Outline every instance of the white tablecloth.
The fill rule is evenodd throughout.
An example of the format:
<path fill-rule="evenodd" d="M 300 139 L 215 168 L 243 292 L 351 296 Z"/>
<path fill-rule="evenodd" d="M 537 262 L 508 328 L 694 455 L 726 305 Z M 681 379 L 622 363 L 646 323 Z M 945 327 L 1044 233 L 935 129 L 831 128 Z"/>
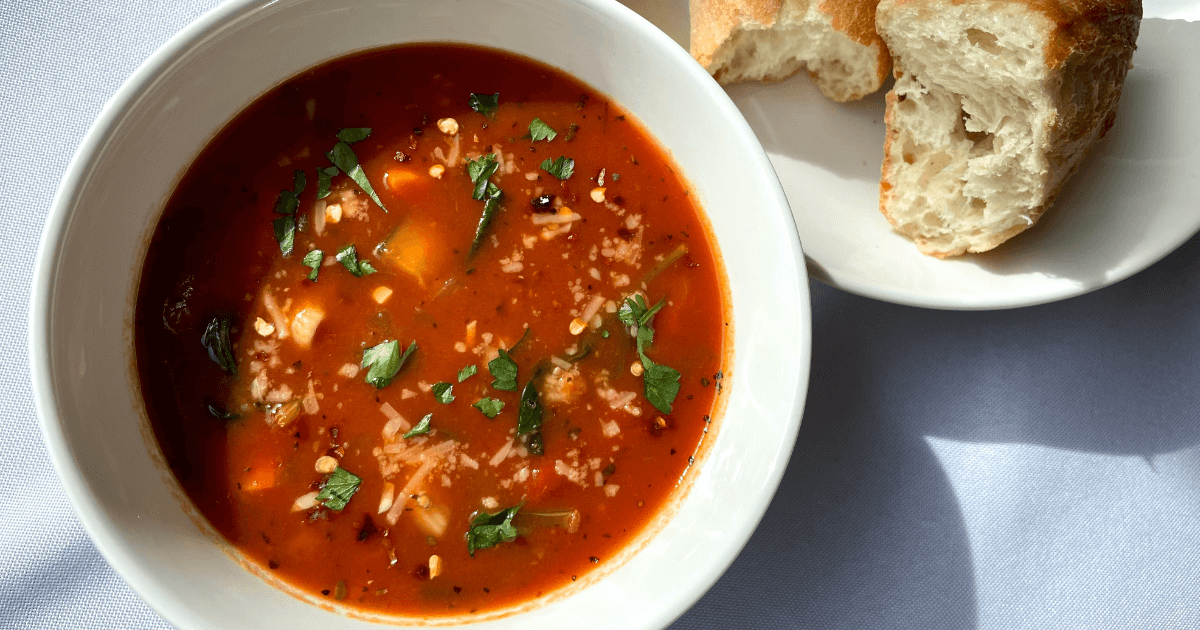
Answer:
<path fill-rule="evenodd" d="M 809 403 L 792 463 L 771 508 L 747 547 L 718 585 L 673 626 L 681 630 L 784 627 L 858 630 L 1200 628 L 1200 239 L 1194 239 L 1150 269 L 1109 289 L 1051 305 L 1002 312 L 954 313 L 892 306 L 814 284 L 814 354 Z M 30 271 L 43 219 L 59 178 L 87 127 L 123 79 L 164 40 L 215 3 L 209 1 L 137 2 L 130 0 L 0 1 L 0 188 L 4 241 L 0 282 L 0 386 L 8 401 L 0 410 L 0 628 L 168 628 L 102 560 L 79 525 L 51 468 L 33 412 L 25 337 Z"/>

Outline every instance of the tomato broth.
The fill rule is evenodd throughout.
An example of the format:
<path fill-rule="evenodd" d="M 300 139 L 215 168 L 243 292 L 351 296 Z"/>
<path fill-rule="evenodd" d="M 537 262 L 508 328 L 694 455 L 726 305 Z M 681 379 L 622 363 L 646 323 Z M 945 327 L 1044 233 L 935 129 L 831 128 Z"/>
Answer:
<path fill-rule="evenodd" d="M 404 45 L 356 54 L 308 70 L 266 93 L 230 122 L 196 158 L 171 196 L 149 245 L 136 308 L 135 354 L 150 422 L 165 459 L 187 494 L 215 529 L 266 572 L 315 596 L 376 613 L 429 616 L 497 610 L 543 596 L 610 562 L 672 499 L 706 433 L 720 389 L 730 321 L 719 257 L 691 190 L 653 137 L 620 106 L 563 72 L 520 57 L 474 46 Z"/>

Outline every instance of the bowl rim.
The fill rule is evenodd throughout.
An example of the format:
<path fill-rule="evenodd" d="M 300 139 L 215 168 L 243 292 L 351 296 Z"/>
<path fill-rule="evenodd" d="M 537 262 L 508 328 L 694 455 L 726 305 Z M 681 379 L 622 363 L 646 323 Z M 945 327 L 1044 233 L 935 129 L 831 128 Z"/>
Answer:
<path fill-rule="evenodd" d="M 50 204 L 40 237 L 31 276 L 27 339 L 34 406 L 48 456 L 74 511 L 101 556 L 133 591 L 162 618 L 181 628 L 199 627 L 155 597 L 146 581 L 150 578 L 136 567 L 136 557 L 125 554 L 114 541 L 118 534 L 95 497 L 64 429 L 57 404 L 59 393 L 51 360 L 54 343 L 51 318 L 64 242 L 77 209 L 78 200 L 93 173 L 96 159 L 102 156 L 130 110 L 181 61 L 205 41 L 281 0 L 228 0 L 207 11 L 175 33 L 143 61 L 115 91 L 92 122 L 68 164 Z M 719 579 L 745 547 L 777 491 L 795 446 L 807 396 L 811 369 L 811 303 L 805 259 L 798 234 L 794 229 L 784 237 L 798 273 L 799 341 L 807 351 L 798 363 L 798 380 L 783 427 L 787 442 L 777 450 L 775 460 L 754 503 L 751 518 L 742 519 L 729 538 L 740 542 L 719 548 L 704 573 L 691 582 L 691 588 L 677 590 L 663 598 L 663 605 L 646 617 L 646 627 L 666 627 L 690 609 Z M 584 9 L 603 14 L 636 30 L 640 38 L 701 84 L 714 105 L 737 131 L 758 169 L 769 174 L 770 189 L 762 192 L 775 199 L 774 211 L 784 213 L 788 225 L 796 226 L 786 197 L 767 155 L 749 125 L 727 94 L 676 42 L 636 12 L 615 0 L 570 0 Z M 521 0 L 531 4 L 552 3 L 557 0 Z"/>

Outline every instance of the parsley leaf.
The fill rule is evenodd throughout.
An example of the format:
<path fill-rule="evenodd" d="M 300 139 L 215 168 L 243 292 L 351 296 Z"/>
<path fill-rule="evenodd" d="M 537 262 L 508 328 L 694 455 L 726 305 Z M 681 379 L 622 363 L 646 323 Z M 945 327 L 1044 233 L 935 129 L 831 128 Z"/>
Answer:
<path fill-rule="evenodd" d="M 406 439 L 429 433 L 432 417 L 432 413 L 426 415 L 410 430 L 401 436 Z"/>
<path fill-rule="evenodd" d="M 290 256 L 294 248 L 296 225 L 295 220 L 293 216 L 290 215 L 277 218 L 273 222 L 273 228 L 275 237 L 279 245 L 281 252 L 284 257 Z"/>
<path fill-rule="evenodd" d="M 300 170 L 294 170 L 293 175 L 293 189 L 281 191 L 276 201 L 275 208 L 275 212 L 282 214 L 294 214 L 298 208 L 299 196 L 304 190 L 306 183 L 305 174 Z"/>
<path fill-rule="evenodd" d="M 498 107 L 498 93 L 490 95 L 483 94 L 471 93 L 469 99 L 469 106 L 475 111 L 485 116 L 490 120 L 495 118 L 496 111 Z"/>
<path fill-rule="evenodd" d="M 339 466 L 324 483 L 316 499 L 322 502 L 325 507 L 337 511 L 344 509 L 349 501 L 359 488 L 362 479 Z"/>
<path fill-rule="evenodd" d="M 635 326 L 643 327 L 647 326 L 652 318 L 665 305 L 665 298 L 661 299 L 654 307 L 648 307 L 644 297 L 639 294 L 636 294 L 627 298 L 618 311 L 618 316 L 621 321 L 628 326 Z"/>
<path fill-rule="evenodd" d="M 210 358 L 229 374 L 237 376 L 237 365 L 233 352 L 229 334 L 232 324 L 231 318 L 219 316 L 209 321 L 201 338 L 201 343 L 207 350 Z"/>
<path fill-rule="evenodd" d="M 478 159 L 468 162 L 467 167 L 467 171 L 470 178 L 475 187 L 472 194 L 472 198 L 476 200 L 484 200 L 490 183 L 488 180 L 496 171 L 498 167 L 497 156 L 493 153 L 480 156 Z"/>
<path fill-rule="evenodd" d="M 319 269 L 323 262 L 324 258 L 324 252 L 319 249 L 314 249 L 307 253 L 302 260 L 303 265 L 312 268 L 307 277 L 309 281 L 317 281 Z"/>
<path fill-rule="evenodd" d="M 464 381 L 468 378 L 476 374 L 478 370 L 477 365 L 473 364 L 470 364 L 460 369 L 457 376 L 457 381 L 460 383 Z"/>
<path fill-rule="evenodd" d="M 472 255 L 476 252 L 481 244 L 491 222 L 498 212 L 500 199 L 502 192 L 492 184 L 489 183 L 489 195 L 495 194 L 486 200 L 482 214 L 476 228 L 476 232 L 471 246 L 469 254 Z"/>
<path fill-rule="evenodd" d="M 403 353 L 400 352 L 398 340 L 389 340 L 364 350 L 361 368 L 369 368 L 365 378 L 366 382 L 379 389 L 386 387 L 399 372 L 409 358 L 417 350 L 417 345 L 414 340 Z"/>
<path fill-rule="evenodd" d="M 473 255 L 478 249 L 489 226 L 499 209 L 499 202 L 503 193 L 496 185 L 488 179 L 498 170 L 497 156 L 493 153 L 468 162 L 467 171 L 472 182 L 475 186 L 472 194 L 473 199 L 485 201 L 485 205 L 476 229 L 469 255 Z"/>
<path fill-rule="evenodd" d="M 356 277 L 360 277 L 378 272 L 369 261 L 364 260 L 360 261 L 357 257 L 355 246 L 353 244 L 349 244 L 340 249 L 335 256 L 336 260 L 342 263 L 342 265 Z"/>
<path fill-rule="evenodd" d="M 326 197 L 330 194 L 330 186 L 332 178 L 338 173 L 338 169 L 335 165 L 330 167 L 320 168 L 316 169 L 317 175 L 317 199 L 322 199 Z"/>
<path fill-rule="evenodd" d="M 448 404 L 454 401 L 455 397 L 452 392 L 453 384 L 446 382 L 438 382 L 433 385 L 431 389 L 436 399 L 443 404 Z"/>
<path fill-rule="evenodd" d="M 638 327 L 636 341 L 639 358 L 643 366 L 643 375 L 644 395 L 653 406 L 663 413 L 671 413 L 673 402 L 680 390 L 680 373 L 668 366 L 655 363 L 645 353 L 646 348 L 653 342 L 654 331 L 651 325 L 652 318 L 665 305 L 665 297 L 652 307 L 648 307 L 644 298 L 640 294 L 626 298 L 618 313 L 619 318 L 625 325 Z"/>
<path fill-rule="evenodd" d="M 548 158 L 541 163 L 540 167 L 552 175 L 561 180 L 566 180 L 572 176 L 574 169 L 574 160 L 565 156 L 561 156 L 553 160 Z"/>
<path fill-rule="evenodd" d="M 227 411 L 211 403 L 206 403 L 205 406 L 210 415 L 218 419 L 227 420 L 237 420 L 242 417 L 238 414 Z"/>
<path fill-rule="evenodd" d="M 494 379 L 492 383 L 492 387 L 498 390 L 507 391 L 516 391 L 517 387 L 517 365 L 511 358 L 506 350 L 499 349 L 499 356 L 488 363 L 488 368 Z"/>
<path fill-rule="evenodd" d="M 539 431 L 542 425 L 542 410 L 539 400 L 539 394 L 533 378 L 526 385 L 521 394 L 517 431 L 517 435 L 524 435 L 534 432 Z"/>
<path fill-rule="evenodd" d="M 482 398 L 472 405 L 482 413 L 489 418 L 495 418 L 501 411 L 505 405 L 504 402 L 494 398 L 486 397 Z"/>
<path fill-rule="evenodd" d="M 551 141 L 557 136 L 557 132 L 546 123 L 539 118 L 534 118 L 528 127 L 531 139 L 534 143 L 541 140 Z"/>
<path fill-rule="evenodd" d="M 678 394 L 681 386 L 679 382 L 681 373 L 668 366 L 655 363 L 648 358 L 644 353 L 639 353 L 643 366 L 644 393 L 648 401 L 661 412 L 670 414 L 674 400 Z"/>
<path fill-rule="evenodd" d="M 338 131 L 337 138 L 343 142 L 350 144 L 366 139 L 371 134 L 371 128 L 343 128 Z"/>
<path fill-rule="evenodd" d="M 489 548 L 504 542 L 510 542 L 518 538 L 518 532 L 511 522 L 523 504 L 519 504 L 494 514 L 481 512 L 472 520 L 472 524 L 467 533 L 467 543 L 469 553 L 472 558 L 476 550 Z"/>
<path fill-rule="evenodd" d="M 375 192 L 365 173 L 362 169 L 352 148 L 345 142 L 338 142 L 325 156 L 340 170 L 351 177 L 359 186 L 378 205 L 387 213 L 386 208 Z"/>
<path fill-rule="evenodd" d="M 620 177 L 620 173 L 613 173 L 611 176 L 611 180 L 614 182 L 619 181 Z"/>
<path fill-rule="evenodd" d="M 285 190 L 280 192 L 275 204 L 274 211 L 280 214 L 294 214 L 298 208 L 299 201 L 297 196 L 293 191 Z"/>

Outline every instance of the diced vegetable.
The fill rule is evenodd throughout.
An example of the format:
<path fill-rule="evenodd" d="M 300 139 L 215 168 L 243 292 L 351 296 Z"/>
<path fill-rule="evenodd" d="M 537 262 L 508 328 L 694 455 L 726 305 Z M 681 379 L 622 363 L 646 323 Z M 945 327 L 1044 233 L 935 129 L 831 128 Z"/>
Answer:
<path fill-rule="evenodd" d="M 410 222 L 401 226 L 381 244 L 377 251 L 381 259 L 396 269 L 413 277 L 423 286 L 443 269 L 447 260 L 446 247 L 438 245 L 445 241 L 440 227 L 429 225 L 417 226 Z"/>
<path fill-rule="evenodd" d="M 324 311 L 319 307 L 307 305 L 298 310 L 293 317 L 289 328 L 291 335 L 298 345 L 305 348 L 310 347 L 318 327 L 324 318 Z"/>

